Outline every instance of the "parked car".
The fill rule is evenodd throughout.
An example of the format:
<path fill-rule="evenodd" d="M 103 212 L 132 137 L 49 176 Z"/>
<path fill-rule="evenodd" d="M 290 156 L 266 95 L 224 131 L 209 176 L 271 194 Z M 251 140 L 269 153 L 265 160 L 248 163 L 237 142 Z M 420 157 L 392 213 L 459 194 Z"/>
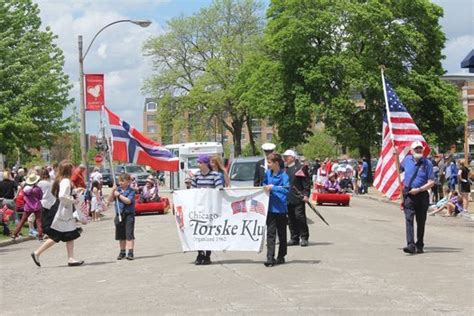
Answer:
<path fill-rule="evenodd" d="M 138 186 L 143 186 L 146 184 L 146 180 L 147 178 L 150 174 L 146 171 L 145 167 L 139 165 L 133 164 L 125 164 L 123 165 L 117 165 L 115 169 L 116 171 L 116 175 L 117 177 L 122 173 L 124 172 L 135 178 L 136 182 L 137 182 Z"/>
<path fill-rule="evenodd" d="M 112 187 L 113 185 L 113 181 L 111 172 L 110 168 L 101 168 L 100 173 L 101 171 L 102 177 L 102 183 L 105 187 L 106 184 L 108 187 Z"/>
<path fill-rule="evenodd" d="M 231 162 L 229 170 L 229 174 L 231 185 L 231 187 L 253 187 L 253 182 L 256 163 L 264 157 L 254 156 L 252 157 L 242 157 L 236 158 Z"/>

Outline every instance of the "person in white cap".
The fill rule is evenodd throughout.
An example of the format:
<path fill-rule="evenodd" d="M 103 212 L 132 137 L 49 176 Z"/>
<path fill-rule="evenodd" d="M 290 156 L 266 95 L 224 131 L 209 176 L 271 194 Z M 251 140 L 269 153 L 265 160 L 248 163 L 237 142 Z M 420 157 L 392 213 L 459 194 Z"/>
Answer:
<path fill-rule="evenodd" d="M 310 189 L 310 179 L 308 167 L 301 164 L 297 159 L 297 154 L 292 150 L 286 150 L 283 154 L 283 158 L 286 164 L 286 172 L 289 177 L 289 181 L 290 185 L 288 197 L 288 215 L 290 234 L 290 240 L 287 242 L 288 246 L 296 245 L 300 245 L 303 247 L 308 246 L 309 231 L 305 211 L 305 203 L 309 201 Z"/>
<path fill-rule="evenodd" d="M 263 181 L 265 177 L 265 173 L 268 168 L 267 162 L 267 158 L 269 154 L 273 153 L 276 147 L 276 145 L 272 143 L 264 143 L 261 147 L 264 152 L 265 156 L 266 157 L 258 161 L 255 167 L 254 178 L 254 186 L 256 187 L 261 186 L 263 185 Z"/>
<path fill-rule="evenodd" d="M 404 199 L 403 206 L 405 215 L 406 233 L 407 246 L 403 248 L 403 252 L 411 254 L 418 253 L 423 253 L 425 224 L 429 205 L 429 195 L 428 191 L 434 184 L 433 166 L 430 160 L 426 159 L 423 155 L 424 146 L 420 141 L 416 141 L 411 144 L 412 155 L 407 155 L 402 164 L 402 169 L 405 173 L 403 183 L 404 181 L 403 195 Z M 416 218 L 417 228 L 417 240 L 415 244 L 414 231 L 414 218 Z"/>

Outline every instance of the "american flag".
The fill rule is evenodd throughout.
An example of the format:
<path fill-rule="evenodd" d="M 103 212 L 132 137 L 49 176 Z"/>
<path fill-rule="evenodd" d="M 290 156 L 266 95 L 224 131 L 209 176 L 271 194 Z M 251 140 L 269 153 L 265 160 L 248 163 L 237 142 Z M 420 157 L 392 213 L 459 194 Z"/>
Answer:
<path fill-rule="evenodd" d="M 233 212 L 233 214 L 244 213 L 248 212 L 247 211 L 246 204 L 246 200 L 244 199 L 245 200 L 236 201 L 231 203 L 231 207 Z"/>
<path fill-rule="evenodd" d="M 385 86 L 386 100 L 389 111 L 388 116 L 385 110 L 383 121 L 382 150 L 376 168 L 373 186 L 393 201 L 400 197 L 400 186 L 394 153 L 394 145 L 399 155 L 400 165 L 409 152 L 412 142 L 417 141 L 421 141 L 424 147 L 424 155 L 426 156 L 430 153 L 430 149 L 428 145 L 406 108 L 399 99 L 397 95 L 389 83 L 381 75 Z M 403 173 L 400 179 L 403 182 Z M 391 127 L 390 125 L 387 119 L 390 119 Z M 391 137 L 393 134 L 393 144 Z"/>
<path fill-rule="evenodd" d="M 260 214 L 265 215 L 265 208 L 264 204 L 256 200 L 252 199 L 251 202 L 250 208 L 250 212 L 255 212 Z"/>
<path fill-rule="evenodd" d="M 144 165 L 147 165 L 156 170 L 165 171 L 178 171 L 178 158 L 174 157 L 172 153 L 165 147 L 149 139 L 114 113 L 105 107 L 109 122 L 112 134 L 113 159 L 115 160 Z"/>

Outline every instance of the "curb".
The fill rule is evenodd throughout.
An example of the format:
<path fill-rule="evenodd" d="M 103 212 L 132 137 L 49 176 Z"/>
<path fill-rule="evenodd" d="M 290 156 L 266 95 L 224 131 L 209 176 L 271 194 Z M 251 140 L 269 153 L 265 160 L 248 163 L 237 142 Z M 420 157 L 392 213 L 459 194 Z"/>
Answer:
<path fill-rule="evenodd" d="M 12 240 L 8 240 L 0 242 L 0 247 L 2 247 L 9 246 L 9 245 L 21 243 L 25 241 L 34 240 L 37 238 L 35 237 L 29 236 L 18 239 L 14 241 Z"/>
<path fill-rule="evenodd" d="M 399 205 L 399 201 L 393 201 L 380 197 L 376 197 L 365 194 L 363 195 L 353 195 L 353 197 L 359 198 L 368 199 L 380 202 L 382 202 L 394 205 Z"/>

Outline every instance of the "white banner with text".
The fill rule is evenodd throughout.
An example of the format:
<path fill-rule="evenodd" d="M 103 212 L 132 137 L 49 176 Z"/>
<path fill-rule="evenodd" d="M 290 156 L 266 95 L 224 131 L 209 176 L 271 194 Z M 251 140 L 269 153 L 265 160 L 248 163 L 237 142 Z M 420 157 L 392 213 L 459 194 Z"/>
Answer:
<path fill-rule="evenodd" d="M 173 191 L 173 202 L 178 232 L 182 245 L 183 251 L 209 250 L 220 251 L 261 251 L 264 243 L 266 218 L 269 196 L 261 189 L 226 189 L 196 189 Z"/>

